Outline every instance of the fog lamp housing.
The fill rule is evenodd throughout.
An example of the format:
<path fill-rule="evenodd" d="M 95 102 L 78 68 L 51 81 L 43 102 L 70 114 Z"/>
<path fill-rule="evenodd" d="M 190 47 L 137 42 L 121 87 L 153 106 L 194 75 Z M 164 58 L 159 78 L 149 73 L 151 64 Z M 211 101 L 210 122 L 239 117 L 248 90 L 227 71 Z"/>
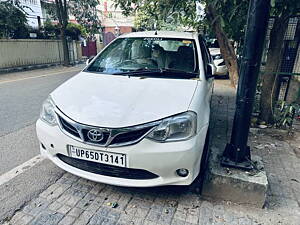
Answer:
<path fill-rule="evenodd" d="M 181 177 L 185 177 L 188 176 L 189 172 L 188 170 L 184 168 L 181 168 L 176 170 L 177 175 Z"/>

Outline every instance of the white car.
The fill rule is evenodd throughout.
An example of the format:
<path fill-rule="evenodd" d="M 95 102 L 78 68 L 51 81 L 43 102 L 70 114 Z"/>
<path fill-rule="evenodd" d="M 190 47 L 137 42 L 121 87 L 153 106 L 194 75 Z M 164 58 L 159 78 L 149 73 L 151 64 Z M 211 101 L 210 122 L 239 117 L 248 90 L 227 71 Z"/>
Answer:
<path fill-rule="evenodd" d="M 222 56 L 220 50 L 220 48 L 209 48 L 210 55 L 211 55 L 213 60 L 216 67 L 215 75 L 222 75 L 227 77 L 228 78 L 229 78 L 228 69 Z"/>
<path fill-rule="evenodd" d="M 207 141 L 210 113 L 210 103 L 213 85 L 214 67 L 211 63 L 208 52 L 201 37 L 195 33 L 151 31 L 126 34 L 119 37 L 110 44 L 89 63 L 84 70 L 64 83 L 51 93 L 43 105 L 40 117 L 36 124 L 37 135 L 40 142 L 40 151 L 59 167 L 71 173 L 90 180 L 103 183 L 121 186 L 145 187 L 167 185 L 190 185 L 199 174 L 203 174 L 207 159 Z"/>

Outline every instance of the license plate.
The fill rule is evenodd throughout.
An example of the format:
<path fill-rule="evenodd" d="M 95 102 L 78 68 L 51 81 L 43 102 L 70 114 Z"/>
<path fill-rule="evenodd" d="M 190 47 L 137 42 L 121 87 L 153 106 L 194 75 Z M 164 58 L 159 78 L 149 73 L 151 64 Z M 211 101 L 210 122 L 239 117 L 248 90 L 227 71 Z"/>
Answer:
<path fill-rule="evenodd" d="M 91 150 L 77 147 L 69 145 L 68 148 L 70 157 L 96 162 L 106 164 L 123 167 L 126 167 L 126 154 L 108 152 Z"/>

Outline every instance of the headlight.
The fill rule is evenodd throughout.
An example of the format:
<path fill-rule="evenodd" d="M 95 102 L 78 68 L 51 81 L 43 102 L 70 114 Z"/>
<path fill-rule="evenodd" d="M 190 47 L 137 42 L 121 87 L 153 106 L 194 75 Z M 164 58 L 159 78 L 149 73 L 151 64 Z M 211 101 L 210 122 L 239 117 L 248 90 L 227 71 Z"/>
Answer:
<path fill-rule="evenodd" d="M 147 138 L 160 142 L 179 141 L 186 140 L 194 136 L 196 133 L 197 116 L 195 112 L 190 111 L 185 113 L 184 113 L 171 117 L 165 119 L 161 121 L 161 123 L 152 131 L 147 135 Z"/>
<path fill-rule="evenodd" d="M 55 105 L 53 101 L 50 96 L 44 101 L 40 115 L 40 119 L 44 121 L 50 125 L 53 126 L 57 125 L 57 123 L 55 111 Z"/>

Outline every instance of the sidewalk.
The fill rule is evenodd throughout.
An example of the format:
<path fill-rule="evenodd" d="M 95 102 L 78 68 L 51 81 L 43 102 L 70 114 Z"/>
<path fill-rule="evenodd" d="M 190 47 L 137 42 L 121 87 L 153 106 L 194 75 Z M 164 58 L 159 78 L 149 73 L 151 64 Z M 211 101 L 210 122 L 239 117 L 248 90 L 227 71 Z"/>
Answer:
<path fill-rule="evenodd" d="M 66 225 L 70 224 L 79 225 L 86 224 L 135 225 L 139 224 L 150 225 L 158 224 L 163 225 L 171 224 L 178 225 L 213 224 L 223 224 L 230 225 L 239 224 L 252 225 L 267 224 L 272 225 L 277 224 L 296 225 L 300 223 L 300 165 L 299 152 L 300 142 L 290 137 L 286 142 L 285 134 L 273 130 L 253 129 L 250 138 L 251 151 L 263 158 L 270 185 L 267 201 L 264 209 L 253 208 L 228 202 L 222 202 L 204 198 L 190 191 L 180 191 L 170 187 L 148 188 L 125 188 L 96 183 L 66 173 L 54 184 L 41 193 L 38 198 L 31 200 L 8 221 L 3 224 L 22 225 L 48 225 L 55 224 Z M 235 101 L 234 97 L 235 93 L 227 80 L 216 80 L 212 106 L 211 139 L 211 147 L 217 147 L 223 150 L 230 137 L 230 127 L 233 117 Z"/>

